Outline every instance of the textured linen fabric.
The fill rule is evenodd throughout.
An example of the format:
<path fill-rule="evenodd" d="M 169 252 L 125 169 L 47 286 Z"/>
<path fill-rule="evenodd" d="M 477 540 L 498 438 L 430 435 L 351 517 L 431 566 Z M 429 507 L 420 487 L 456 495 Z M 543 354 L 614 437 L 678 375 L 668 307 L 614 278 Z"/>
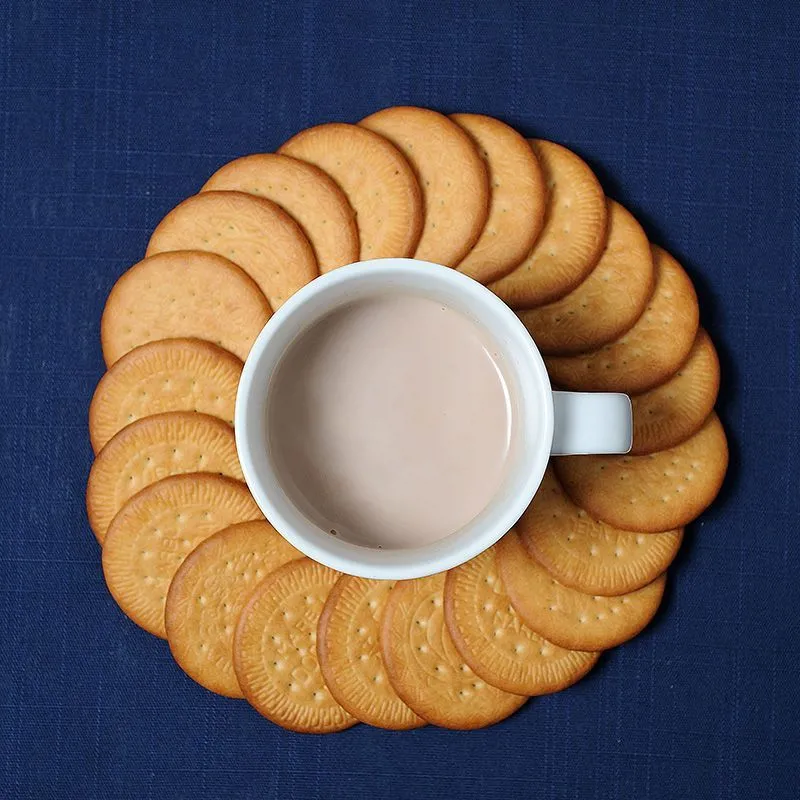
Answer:
<path fill-rule="evenodd" d="M 800 273 L 800 12 L 795 2 L 662 3 L 389 2 L 98 2 L 3 0 L 0 9 L 0 792 L 2 798 L 441 798 L 796 798 L 800 789 L 800 627 L 800 415 L 798 312 Z M 731 470 L 719 501 L 690 531 L 671 574 L 663 609 L 643 635 L 605 656 L 590 677 L 561 694 L 532 701 L 511 720 L 485 731 L 460 733 L 429 728 L 395 735 L 363 726 L 330 737 L 304 736 L 282 731 L 239 702 L 211 696 L 174 666 L 166 645 L 127 622 L 104 587 L 98 548 L 85 519 L 83 489 L 92 458 L 86 428 L 87 403 L 103 369 L 97 329 L 104 300 L 119 273 L 143 255 L 149 233 L 168 210 L 199 187 L 219 165 L 240 154 L 272 150 L 304 126 L 331 120 L 353 120 L 397 102 L 497 115 L 525 133 L 564 142 L 589 161 L 608 192 L 638 215 L 650 237 L 680 258 L 698 287 L 704 323 L 719 346 L 724 373 L 719 410 L 731 439 Z"/>

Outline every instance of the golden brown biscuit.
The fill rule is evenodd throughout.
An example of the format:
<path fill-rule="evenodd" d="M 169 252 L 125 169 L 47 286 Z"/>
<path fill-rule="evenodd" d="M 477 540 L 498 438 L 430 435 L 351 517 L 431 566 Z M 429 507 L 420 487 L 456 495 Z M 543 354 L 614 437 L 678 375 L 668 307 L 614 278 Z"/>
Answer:
<path fill-rule="evenodd" d="M 642 455 L 670 448 L 684 441 L 697 432 L 713 409 L 718 395 L 720 383 L 720 368 L 718 356 L 709 336 L 701 327 L 688 357 L 672 378 L 645 393 L 632 397 L 633 425 L 633 444 L 630 455 Z"/>
<path fill-rule="evenodd" d="M 594 665 L 599 657 L 597 653 L 563 649 L 546 640 L 523 623 L 511 604 L 496 565 L 495 548 L 490 549 L 447 573 L 444 594 L 445 617 L 448 630 L 459 653 L 473 671 L 489 684 L 516 694 L 540 695 L 559 691 L 581 679 Z"/>
<path fill-rule="evenodd" d="M 246 698 L 258 712 L 282 727 L 299 732 L 321 733 L 340 731 L 358 722 L 336 702 L 325 685 L 316 654 L 316 633 L 319 617 L 328 594 L 338 578 L 338 573 L 307 558 L 286 563 L 262 581 L 249 598 L 239 618 L 234 637 L 234 664 L 237 678 Z"/>
<path fill-rule="evenodd" d="M 273 308 L 277 309 L 293 294 L 316 277 L 319 271 L 311 245 L 297 222 L 279 206 L 264 198 L 236 191 L 209 191 L 187 198 L 165 216 L 153 232 L 145 255 L 184 250 L 198 250 L 216 253 L 241 267 L 254 280 Z"/>
<path fill-rule="evenodd" d="M 203 473 L 193 473 L 166 478 L 148 486 L 128 501 L 112 522 L 105 540 L 102 555 L 103 571 L 108 588 L 122 610 L 133 622 L 154 635 L 165 638 L 164 608 L 170 582 L 185 557 L 202 541 L 218 531 L 238 522 L 261 519 L 262 515 L 244 483 L 218 475 Z"/>
<path fill-rule="evenodd" d="M 465 730 L 488 726 L 506 718 L 524 704 L 527 698 L 492 687 L 475 674 L 459 655 L 445 626 L 443 610 L 444 573 L 425 578 L 398 582 L 389 595 L 381 626 L 381 647 L 389 679 L 400 698 L 425 720 L 442 727 Z"/>
<path fill-rule="evenodd" d="M 413 257 L 447 266 L 455 266 L 471 248 L 478 238 L 486 220 L 489 207 L 489 183 L 486 169 L 474 144 L 465 132 L 445 116 L 429 109 L 405 106 L 398 106 L 381 110 L 363 119 L 359 124 L 386 138 L 406 156 L 416 174 L 424 202 L 424 226 Z"/>
<path fill-rule="evenodd" d="M 207 340 L 229 351 L 242 360 L 246 359 L 253 342 L 272 314 L 269 304 L 253 280 L 235 264 L 215 254 L 196 251 L 184 251 L 157 255 L 143 260 L 129 269 L 117 280 L 106 302 L 101 321 L 101 338 L 104 360 L 109 367 L 137 346 L 156 340 L 185 337 Z"/>
<path fill-rule="evenodd" d="M 683 537 L 683 529 L 651 534 L 624 531 L 595 520 L 570 500 L 556 478 L 552 468 L 548 468 L 542 483 L 529 507 L 514 527 L 528 552 L 560 583 L 588 594 L 619 595 L 633 591 L 650 583 L 664 572 L 677 554 Z"/>
<path fill-rule="evenodd" d="M 489 287 L 514 309 L 525 309 L 551 302 L 569 293 L 589 274 L 599 259 L 606 242 L 607 208 L 602 188 L 588 165 L 574 153 L 560 145 L 543 140 L 530 140 L 542 168 L 549 193 L 545 213 L 544 226 L 532 249 L 519 266 Z"/>
<path fill-rule="evenodd" d="M 450 117 L 468 132 L 486 162 L 489 175 L 490 197 L 488 218 L 477 242 L 458 265 L 458 270 L 484 283 L 499 279 L 513 270 L 530 252 L 543 227 L 547 193 L 543 173 L 532 147 L 517 131 L 499 120 L 481 114 L 455 114 Z"/>
<path fill-rule="evenodd" d="M 594 517 L 616 527 L 631 531 L 656 532 L 684 526 L 696 518 L 712 503 L 721 487 L 728 464 L 728 447 L 723 427 L 713 411 L 695 436 L 672 448 L 642 456 L 571 456 L 556 459 L 556 468 L 559 479 L 571 498 Z"/>
<path fill-rule="evenodd" d="M 411 257 L 417 246 L 423 226 L 423 205 L 421 191 L 411 166 L 399 150 L 383 137 L 361 126 L 338 123 L 329 123 L 307 129 L 297 134 L 281 146 L 279 152 L 311 163 L 328 173 L 344 192 L 356 214 L 362 260 L 389 257 Z"/>
<path fill-rule="evenodd" d="M 654 272 L 652 252 L 647 237 L 634 216 L 616 202 L 608 199 L 608 239 L 598 263 L 583 282 L 561 299 L 549 304 L 518 313 L 542 353 L 550 355 L 568 355 L 593 350 L 619 337 L 631 328 L 642 314 L 654 288 Z"/>
<path fill-rule="evenodd" d="M 332 695 L 349 713 L 360 721 L 377 727 L 394 730 L 412 729 L 425 724 L 399 697 L 391 685 L 381 656 L 379 643 L 380 621 L 393 581 L 372 580 L 342 574 L 328 597 L 320 618 L 317 639 L 317 652 L 324 679 Z"/>
<path fill-rule="evenodd" d="M 537 562 L 528 554 L 516 533 L 512 531 L 497 544 L 498 569 L 514 608 L 524 622 L 542 636 L 562 647 L 574 650 L 600 651 L 616 646 L 634 637 L 651 621 L 661 603 L 666 577 L 664 573 L 650 584 L 631 593 L 610 597 L 587 594 L 560 584 Z"/>
<path fill-rule="evenodd" d="M 215 416 L 232 425 L 237 388 L 243 365 L 240 359 L 222 348 L 200 339 L 177 338 L 155 341 L 137 347 L 118 360 L 98 383 L 89 408 L 89 429 L 92 446 L 96 454 L 122 428 L 141 418 L 169 411 L 196 411 Z"/>
<path fill-rule="evenodd" d="M 94 461 L 87 480 L 86 501 L 88 518 L 92 529 L 101 543 L 113 518 L 128 499 L 145 487 L 167 476 L 185 473 L 206 472 L 220 474 L 244 480 L 237 454 L 233 430 L 231 426 L 213 416 L 192 412 L 167 412 L 138 420 L 117 433 L 105 446 Z"/>
<path fill-rule="evenodd" d="M 675 374 L 690 352 L 699 324 L 699 308 L 694 288 L 690 279 L 678 262 L 664 250 L 654 246 L 655 290 L 643 314 L 630 330 L 621 337 L 592 352 L 573 356 L 545 358 L 547 368 L 553 382 L 561 387 L 576 390 L 640 393 L 659 385 Z"/>
<path fill-rule="evenodd" d="M 316 166 L 284 155 L 270 153 L 244 156 L 224 165 L 211 176 L 200 191 L 238 191 L 263 197 L 277 204 L 298 222 L 312 246 L 320 269 L 323 273 L 358 260 L 359 244 L 354 212 L 342 191 L 328 175 Z"/>
<path fill-rule="evenodd" d="M 244 698 L 235 675 L 233 664 L 233 634 L 239 615 L 256 584 L 274 570 L 303 555 L 291 545 L 264 519 L 232 525 L 207 538 L 194 548 L 181 564 L 170 583 L 164 614 L 166 634 L 171 652 L 177 663 L 190 677 L 209 690 L 228 697 Z"/>

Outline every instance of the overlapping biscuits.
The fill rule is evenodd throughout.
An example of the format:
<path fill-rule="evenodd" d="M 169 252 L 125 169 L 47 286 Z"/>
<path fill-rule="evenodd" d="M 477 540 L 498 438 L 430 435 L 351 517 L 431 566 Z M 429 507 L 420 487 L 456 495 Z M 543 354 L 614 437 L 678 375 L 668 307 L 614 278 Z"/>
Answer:
<path fill-rule="evenodd" d="M 699 326 L 699 306 L 689 275 L 669 253 L 651 244 L 633 214 L 607 197 L 587 161 L 563 146 L 541 139 L 527 140 L 503 122 L 478 114 L 443 115 L 428 109 L 398 106 L 369 115 L 358 124 L 329 123 L 300 132 L 274 153 L 250 155 L 224 164 L 156 226 L 144 259 L 123 273 L 110 293 L 101 322 L 101 342 L 108 371 L 97 386 L 89 412 L 90 439 L 96 456 L 87 487 L 87 516 L 101 546 L 106 585 L 124 613 L 142 629 L 166 639 L 177 664 L 193 680 L 219 695 L 246 699 L 265 717 L 296 732 L 334 732 L 360 722 L 397 731 L 431 724 L 464 730 L 497 723 L 524 705 L 527 698 L 563 690 L 589 673 L 605 652 L 636 635 L 656 616 L 685 528 L 715 499 L 725 475 L 729 454 L 722 424 L 713 410 L 720 385 L 719 361 L 709 333 Z M 531 505 L 512 531 L 480 556 L 444 574 L 396 583 L 345 576 L 303 557 L 266 522 L 243 481 L 232 429 L 237 383 L 251 345 L 275 309 L 315 276 L 357 260 L 389 256 L 413 257 L 445 264 L 486 283 L 516 311 L 543 353 L 555 387 L 583 391 L 623 391 L 632 395 L 634 438 L 629 456 L 556 458 Z"/>

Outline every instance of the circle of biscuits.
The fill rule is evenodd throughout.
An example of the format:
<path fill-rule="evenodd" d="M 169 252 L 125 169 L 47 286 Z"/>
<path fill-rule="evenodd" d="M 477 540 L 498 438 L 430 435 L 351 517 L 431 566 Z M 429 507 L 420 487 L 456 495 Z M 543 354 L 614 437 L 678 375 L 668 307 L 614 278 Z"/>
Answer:
<path fill-rule="evenodd" d="M 101 342 L 108 371 L 98 384 L 89 411 L 90 438 L 95 457 L 87 485 L 88 520 L 101 546 L 105 580 L 121 611 L 145 631 L 166 639 L 177 664 L 193 680 L 221 696 L 246 699 L 266 718 L 297 732 L 335 732 L 359 723 L 404 731 L 427 724 L 467 730 L 500 722 L 535 696 L 563 690 L 589 673 L 603 653 L 638 634 L 658 612 L 669 568 L 691 523 L 715 500 L 729 463 L 726 436 L 715 411 L 721 368 L 711 336 L 699 325 L 700 311 L 691 278 L 673 256 L 651 243 L 632 213 L 606 196 L 591 167 L 579 155 L 552 141 L 526 138 L 500 120 L 478 114 L 452 114 L 405 106 L 382 109 L 355 124 L 327 123 L 299 132 L 274 153 L 251 154 L 222 165 L 155 227 L 143 258 L 117 279 L 102 315 Z M 626 455 L 556 457 L 535 498 L 516 526 L 492 548 L 447 573 L 397 583 L 342 576 L 295 551 L 264 519 L 242 479 L 232 428 L 236 389 L 250 346 L 275 309 L 316 276 L 352 262 L 377 257 L 416 257 L 448 265 L 484 283 L 515 310 L 543 353 L 554 387 L 579 391 L 619 391 L 632 395 L 634 448 Z"/>

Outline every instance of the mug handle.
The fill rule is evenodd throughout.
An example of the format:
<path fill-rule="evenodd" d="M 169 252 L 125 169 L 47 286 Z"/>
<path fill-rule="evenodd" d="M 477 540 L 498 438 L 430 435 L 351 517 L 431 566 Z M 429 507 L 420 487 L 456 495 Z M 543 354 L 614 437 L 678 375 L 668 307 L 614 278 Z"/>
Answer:
<path fill-rule="evenodd" d="M 586 393 L 553 391 L 554 415 L 554 434 L 551 449 L 551 455 L 614 454 L 624 454 L 630 451 L 632 444 L 632 405 L 628 395 L 620 393 Z"/>

